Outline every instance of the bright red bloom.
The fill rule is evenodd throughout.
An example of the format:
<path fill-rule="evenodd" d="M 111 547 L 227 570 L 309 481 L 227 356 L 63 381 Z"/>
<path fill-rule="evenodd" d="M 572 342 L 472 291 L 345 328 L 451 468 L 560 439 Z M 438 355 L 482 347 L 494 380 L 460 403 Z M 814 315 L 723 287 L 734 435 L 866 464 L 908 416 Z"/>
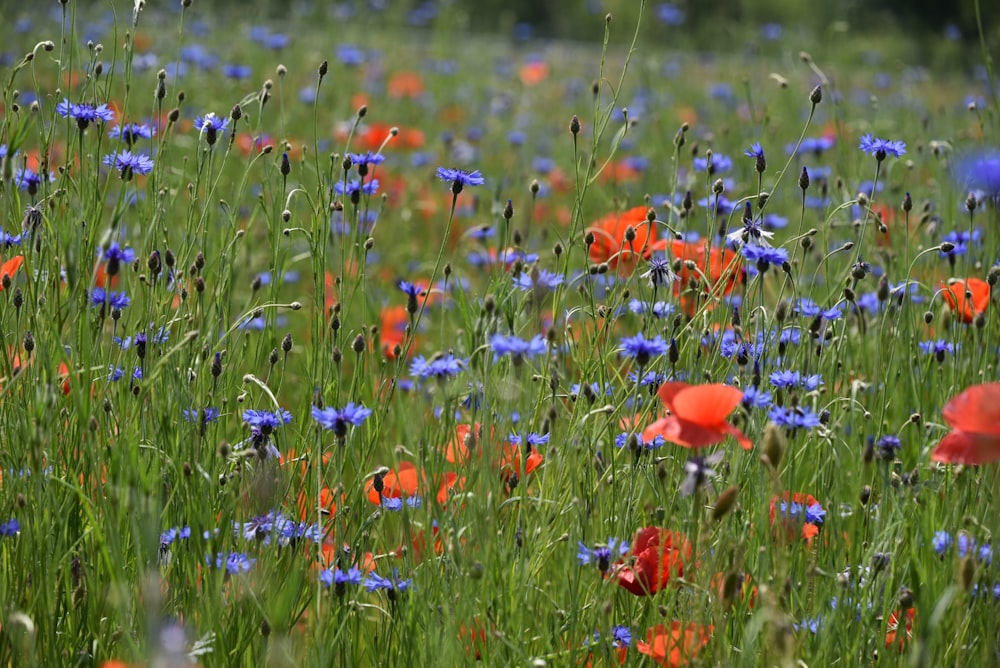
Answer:
<path fill-rule="evenodd" d="M 640 530 L 636 535 L 631 548 L 632 565 L 622 565 L 615 571 L 619 585 L 637 596 L 645 596 L 654 594 L 666 586 L 672 577 L 683 577 L 685 565 L 691 565 L 692 545 L 686 536 L 679 532 L 657 527 L 647 527 Z"/>
<path fill-rule="evenodd" d="M 966 281 L 958 279 L 950 281 L 947 285 L 942 286 L 942 296 L 957 319 L 966 324 L 971 324 L 977 316 L 985 311 L 990 301 L 990 287 L 987 282 L 976 278 L 970 278 Z M 967 291 L 971 298 L 967 300 L 966 295 Z"/>
<path fill-rule="evenodd" d="M 739 389 L 723 384 L 710 384 L 694 386 L 679 382 L 667 382 L 660 387 L 658 394 L 669 414 L 650 425 L 643 431 L 643 440 L 648 443 L 659 436 L 670 442 L 689 448 L 700 448 L 720 443 L 728 436 L 733 436 L 745 450 L 752 449 L 752 442 L 738 429 L 726 421 L 727 416 L 741 403 L 743 393 Z"/>
<path fill-rule="evenodd" d="M 12 280 L 23 263 L 24 259 L 24 255 L 18 255 L 8 260 L 1 265 L 0 266 L 0 279 L 6 277 Z M 3 290 L 2 280 L 0 280 L 0 290 Z"/>
<path fill-rule="evenodd" d="M 950 464 L 973 465 L 986 464 L 1000 460 L 1000 383 L 989 383 L 970 387 L 950 400 L 942 410 L 943 418 L 953 429 L 935 447 L 931 456 L 932 461 Z"/>
<path fill-rule="evenodd" d="M 898 629 L 900 618 L 904 616 L 900 611 L 895 611 L 890 614 L 887 624 L 887 630 L 885 638 L 885 646 L 888 648 L 896 644 L 901 654 L 902 653 L 908 640 L 912 638 L 912 632 L 915 615 L 915 608 L 906 609 L 905 618 L 905 634 L 898 633 Z"/>
<path fill-rule="evenodd" d="M 595 241 L 590 247 L 590 261 L 596 264 L 606 262 L 611 269 L 621 268 L 620 273 L 630 274 L 640 258 L 649 258 L 651 253 L 650 245 L 655 239 L 655 230 L 647 219 L 647 208 L 643 205 L 626 211 L 609 214 L 595 223 L 587 231 L 593 233 Z M 635 238 L 630 242 L 626 240 L 626 233 L 629 227 L 635 232 Z"/>
<path fill-rule="evenodd" d="M 695 657 L 700 649 L 708 645 L 714 630 L 713 625 L 706 626 L 692 622 L 686 624 L 675 620 L 669 625 L 658 625 L 647 632 L 647 642 L 638 641 L 636 648 L 639 653 L 650 656 L 658 665 L 667 666 L 674 668 L 686 665 Z"/>
<path fill-rule="evenodd" d="M 418 472 L 414 464 L 410 462 L 401 462 L 398 472 L 391 470 L 382 477 L 383 488 L 381 494 L 374 489 L 374 479 L 370 479 L 366 485 L 366 494 L 370 502 L 376 505 L 381 505 L 382 498 L 403 498 L 417 495 L 419 480 Z"/>

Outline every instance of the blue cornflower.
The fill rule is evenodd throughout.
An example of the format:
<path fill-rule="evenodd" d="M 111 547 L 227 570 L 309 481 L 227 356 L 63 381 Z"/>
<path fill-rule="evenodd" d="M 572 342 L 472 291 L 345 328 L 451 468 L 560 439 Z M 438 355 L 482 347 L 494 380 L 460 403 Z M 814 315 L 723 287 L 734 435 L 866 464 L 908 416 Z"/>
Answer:
<path fill-rule="evenodd" d="M 630 647 L 632 643 L 632 636 L 630 628 L 626 626 L 614 626 L 612 629 L 612 647 L 618 648 L 621 647 Z"/>
<path fill-rule="evenodd" d="M 350 585 L 356 586 L 361 584 L 363 580 L 362 572 L 355 566 L 353 566 L 345 572 L 338 568 L 334 570 L 325 569 L 320 572 L 319 577 L 320 582 L 326 587 L 336 585 L 343 587 Z"/>
<path fill-rule="evenodd" d="M 124 143 L 128 146 L 133 145 L 139 138 L 150 139 L 155 135 L 155 129 L 146 124 L 125 123 L 113 127 L 109 132 L 109 139 L 121 138 Z"/>
<path fill-rule="evenodd" d="M 631 371 L 627 377 L 629 381 L 642 387 L 647 387 L 652 386 L 657 388 L 669 379 L 666 374 L 662 372 L 650 371 L 640 374 L 635 371 Z"/>
<path fill-rule="evenodd" d="M 960 532 L 957 536 L 956 544 L 959 558 L 963 558 L 976 552 L 976 541 L 968 534 L 964 532 Z"/>
<path fill-rule="evenodd" d="M 385 159 L 385 155 L 368 151 L 364 153 L 348 153 L 346 157 L 350 159 L 353 165 L 377 165 L 382 163 Z"/>
<path fill-rule="evenodd" d="M 199 115 L 195 117 L 193 127 L 200 132 L 208 132 L 210 131 L 217 132 L 226 128 L 229 123 L 230 118 L 220 116 L 212 112 L 203 116 Z"/>
<path fill-rule="evenodd" d="M 25 191 L 32 195 L 36 193 L 42 181 L 42 176 L 30 169 L 25 167 L 17 169 L 14 175 L 14 183 L 20 190 Z M 49 174 L 49 182 L 55 181 L 55 177 Z"/>
<path fill-rule="evenodd" d="M 676 27 L 684 24 L 686 16 L 684 10 L 672 3 L 661 3 L 657 6 L 656 15 L 659 20 L 666 25 Z"/>
<path fill-rule="evenodd" d="M 541 434 L 532 432 L 527 435 L 526 439 L 529 446 L 535 447 L 547 444 L 550 439 L 550 434 Z M 523 440 L 520 434 L 512 433 L 508 435 L 508 442 L 519 446 Z"/>
<path fill-rule="evenodd" d="M 403 509 L 404 499 L 397 497 L 383 497 L 381 503 L 381 507 L 392 512 L 398 512 Z M 422 505 L 422 499 L 418 496 L 410 496 L 405 498 L 405 505 L 411 508 L 420 508 Z"/>
<path fill-rule="evenodd" d="M 747 261 L 755 263 L 758 270 L 763 273 L 772 265 L 783 266 L 788 260 L 788 253 L 786 249 L 782 247 L 770 247 L 762 245 L 752 244 L 744 244 L 741 249 L 741 253 Z"/>
<path fill-rule="evenodd" d="M 259 429 L 265 437 L 283 424 L 289 424 L 292 420 L 292 416 L 290 412 L 284 409 L 280 409 L 276 412 L 261 410 L 248 409 L 243 412 L 242 418 L 244 422 L 253 428 Z"/>
<path fill-rule="evenodd" d="M 979 560 L 983 563 L 988 566 L 992 564 L 993 556 L 993 550 L 991 544 L 985 543 L 979 547 Z"/>
<path fill-rule="evenodd" d="M 960 156 L 955 159 L 955 175 L 960 184 L 964 189 L 979 190 L 988 195 L 995 195 L 1000 193 L 1000 153 L 995 149 L 984 149 Z"/>
<path fill-rule="evenodd" d="M 0 229 L 0 248 L 6 249 L 16 245 L 21 245 L 22 241 L 22 234 L 12 235 Z"/>
<path fill-rule="evenodd" d="M 360 198 L 361 193 L 367 196 L 374 195 L 378 190 L 380 183 L 378 179 L 373 179 L 363 182 L 359 179 L 353 179 L 347 182 L 339 181 L 334 184 L 334 192 L 339 195 L 346 195 L 352 198 Z"/>
<path fill-rule="evenodd" d="M 95 287 L 91 290 L 90 297 L 90 302 L 92 307 L 103 307 L 106 305 L 113 309 L 121 310 L 128 306 L 131 302 L 130 298 L 123 292 L 117 292 L 105 291 L 105 289 L 100 287 Z"/>
<path fill-rule="evenodd" d="M 871 133 L 867 133 L 860 138 L 859 149 L 866 153 L 874 156 L 879 163 L 889 155 L 899 158 L 906 153 L 906 144 L 901 141 L 895 141 L 872 137 Z"/>
<path fill-rule="evenodd" d="M 17 535 L 20 531 L 20 526 L 19 522 L 15 517 L 5 522 L 0 523 L 0 537 L 5 537 Z"/>
<path fill-rule="evenodd" d="M 336 436 L 341 438 L 346 436 L 348 425 L 359 426 L 372 414 L 372 410 L 366 408 L 362 405 L 349 402 L 343 409 L 329 408 L 321 409 L 315 406 L 312 409 L 312 417 L 325 429 L 332 430 Z"/>
<path fill-rule="evenodd" d="M 448 379 L 457 375 L 465 368 L 467 361 L 448 353 L 447 355 L 437 356 L 428 361 L 423 355 L 415 357 L 411 363 L 410 374 L 422 379 L 433 378 L 440 380 Z"/>
<path fill-rule="evenodd" d="M 402 592 L 412 588 L 412 579 L 399 580 L 398 573 L 394 568 L 392 579 L 382 577 L 373 572 L 368 575 L 363 581 L 363 585 L 367 591 L 372 592 L 380 590 L 387 590 L 390 594 L 390 599 L 395 591 Z"/>
<path fill-rule="evenodd" d="M 733 164 L 732 159 L 725 155 L 721 154 L 713 154 L 711 164 L 709 164 L 707 157 L 696 157 L 693 161 L 695 171 L 707 171 L 711 174 L 723 173 L 732 169 Z"/>
<path fill-rule="evenodd" d="M 232 575 L 241 574 L 249 572 L 257 559 L 250 559 L 246 553 L 231 552 L 228 556 L 221 553 L 216 555 L 214 562 L 216 568 L 225 568 L 228 573 Z M 206 562 L 210 567 L 213 563 L 211 555 L 206 555 Z"/>
<path fill-rule="evenodd" d="M 798 630 L 808 631 L 814 635 L 818 633 L 818 630 L 821 623 L 821 618 L 818 617 L 814 619 L 805 618 L 801 622 L 793 623 L 793 630 L 800 631 Z"/>
<path fill-rule="evenodd" d="M 667 287 L 671 285 L 676 281 L 678 277 L 673 271 L 670 262 L 665 257 L 657 256 L 650 257 L 648 270 L 640 276 L 649 279 L 650 286 L 655 288 L 662 287 Z"/>
<path fill-rule="evenodd" d="M 744 154 L 747 157 L 756 158 L 764 155 L 764 153 L 760 142 L 756 142 L 749 147 L 750 148 L 745 149 Z"/>
<path fill-rule="evenodd" d="M 652 339 L 646 339 L 641 332 L 632 337 L 623 338 L 620 343 L 620 356 L 632 358 L 641 366 L 645 366 L 653 356 L 660 356 L 668 353 L 668 345 L 661 336 L 657 335 Z"/>
<path fill-rule="evenodd" d="M 669 317 L 675 310 L 675 306 L 668 302 L 662 301 L 658 301 L 652 304 L 636 299 L 631 299 L 628 305 L 628 309 L 633 313 L 638 314 L 650 313 L 656 318 L 661 319 Z"/>
<path fill-rule="evenodd" d="M 811 524 L 822 524 L 825 519 L 826 512 L 818 502 L 805 505 L 799 502 L 780 501 L 779 508 L 780 514 L 784 518 Z"/>
<path fill-rule="evenodd" d="M 806 376 L 797 371 L 779 370 L 770 374 L 769 379 L 773 386 L 777 388 L 803 387 L 809 391 L 813 391 L 819 388 L 823 383 L 821 374 L 814 374 Z"/>
<path fill-rule="evenodd" d="M 116 262 L 120 264 L 128 264 L 134 261 L 136 255 L 134 250 L 129 247 L 122 248 L 117 242 L 113 242 L 105 249 L 98 249 L 97 253 L 99 257 L 108 262 Z"/>
<path fill-rule="evenodd" d="M 578 548 L 577 557 L 579 565 L 588 565 L 594 562 L 602 572 L 607 572 L 610 568 L 612 560 L 626 555 L 630 547 L 628 541 L 621 541 L 613 537 L 608 539 L 607 544 L 598 544 L 591 548 L 587 547 L 583 542 L 578 542 Z"/>
<path fill-rule="evenodd" d="M 763 229 L 761 218 L 754 218 L 750 202 L 746 202 L 742 219 L 742 227 L 728 234 L 726 238 L 727 242 L 737 247 L 750 244 L 751 245 L 769 246 L 769 240 L 773 238 L 773 232 Z"/>
<path fill-rule="evenodd" d="M 796 429 L 801 428 L 810 430 L 820 425 L 821 423 L 818 415 L 811 410 L 801 406 L 789 407 L 776 407 L 771 408 L 768 415 L 769 419 L 773 422 L 788 429 Z"/>
<path fill-rule="evenodd" d="M 210 423 L 216 421 L 219 416 L 219 409 L 212 407 L 206 407 L 202 409 L 195 408 L 182 410 L 182 414 L 186 422 Z"/>
<path fill-rule="evenodd" d="M 808 317 L 821 317 L 827 320 L 836 320 L 843 316 L 843 310 L 840 305 L 836 305 L 828 309 L 823 309 L 812 300 L 808 298 L 800 298 L 797 304 L 796 310 L 802 315 Z"/>
<path fill-rule="evenodd" d="M 744 407 L 748 409 L 755 408 L 759 408 L 763 409 L 771 406 L 773 398 L 770 392 L 759 390 L 756 386 L 750 385 L 744 391 L 741 402 Z"/>
<path fill-rule="evenodd" d="M 108 122 L 114 120 L 114 114 L 112 110 L 108 108 L 107 104 L 103 104 L 96 106 L 85 103 L 72 103 L 67 99 L 63 98 L 65 100 L 57 105 L 56 110 L 63 118 L 71 118 L 75 119 L 80 130 L 84 130 L 93 122 Z"/>
<path fill-rule="evenodd" d="M 106 155 L 102 163 L 118 170 L 122 179 L 126 181 L 131 180 L 133 175 L 145 175 L 149 173 L 153 170 L 154 164 L 151 158 L 144 154 L 134 154 L 127 150 L 124 150 L 119 153 Z"/>
<path fill-rule="evenodd" d="M 490 340 L 490 346 L 494 354 L 494 362 L 498 361 L 504 355 L 511 355 L 515 363 L 519 363 L 525 357 L 529 358 L 544 355 L 548 349 L 547 341 L 540 335 L 536 335 L 531 339 L 527 341 L 511 335 L 494 334 Z"/>
<path fill-rule="evenodd" d="M 902 442 L 896 435 L 884 435 L 875 442 L 875 446 L 878 452 L 880 458 L 886 461 L 894 461 L 897 452 L 902 448 Z"/>
<path fill-rule="evenodd" d="M 557 286 L 563 283 L 563 276 L 543 269 L 537 269 L 530 272 L 521 272 L 513 283 L 520 289 L 526 291 L 535 289 L 544 290 L 552 290 Z"/>
<path fill-rule="evenodd" d="M 953 538 L 947 531 L 939 530 L 934 535 L 931 542 L 934 550 L 938 555 L 943 555 L 953 543 Z"/>
<path fill-rule="evenodd" d="M 459 169 L 439 167 L 436 173 L 439 179 L 444 181 L 451 182 L 453 194 L 457 195 L 467 186 L 471 187 L 485 184 L 485 180 L 479 170 L 467 171 Z"/>
<path fill-rule="evenodd" d="M 642 450 L 652 450 L 662 447 L 666 442 L 662 436 L 658 435 L 648 442 L 645 441 L 641 433 L 630 434 L 627 432 L 622 432 L 617 435 L 615 439 L 615 446 L 620 449 L 628 445 L 630 435 L 634 436 L 637 449 Z"/>
<path fill-rule="evenodd" d="M 247 78 L 252 75 L 252 69 L 249 65 L 231 64 L 223 64 L 221 68 L 222 73 L 225 77 L 238 80 Z"/>
<path fill-rule="evenodd" d="M 926 354 L 935 356 L 939 361 L 943 361 L 946 354 L 954 355 L 957 346 L 949 341 L 939 339 L 934 341 L 923 341 L 918 344 L 921 351 Z"/>
<path fill-rule="evenodd" d="M 112 365 L 109 365 L 109 373 L 106 379 L 111 382 L 116 382 L 120 380 L 124 375 L 124 369 L 120 367 L 116 367 Z"/>

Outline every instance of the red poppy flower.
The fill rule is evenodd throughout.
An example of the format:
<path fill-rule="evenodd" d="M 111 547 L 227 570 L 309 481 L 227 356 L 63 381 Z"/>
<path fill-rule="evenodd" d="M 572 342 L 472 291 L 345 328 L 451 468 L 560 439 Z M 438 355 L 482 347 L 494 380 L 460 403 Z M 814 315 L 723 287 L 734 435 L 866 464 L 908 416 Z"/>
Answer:
<path fill-rule="evenodd" d="M 389 80 L 387 86 L 388 93 L 391 98 L 409 98 L 414 99 L 420 96 L 424 91 L 424 83 L 423 79 L 419 73 L 411 71 L 404 71 L 394 74 Z"/>
<path fill-rule="evenodd" d="M 699 650 L 708 645 L 715 627 L 692 623 L 685 624 L 674 620 L 670 625 L 658 625 L 647 632 L 647 642 L 638 641 L 636 647 L 638 652 L 651 657 L 657 665 L 668 666 L 674 668 L 686 665 L 696 656 Z"/>
<path fill-rule="evenodd" d="M 643 205 L 626 211 L 609 214 L 587 229 L 594 235 L 595 241 L 590 247 L 590 259 L 594 264 L 606 262 L 612 270 L 621 267 L 621 273 L 630 273 L 637 263 L 639 257 L 648 258 L 651 253 L 650 245 L 655 239 L 655 230 L 647 220 L 647 208 Z M 635 238 L 630 242 L 626 240 L 626 232 L 630 228 L 635 232 Z"/>
<path fill-rule="evenodd" d="M 728 436 L 733 436 L 745 450 L 752 449 L 752 442 L 738 429 L 726 421 L 727 416 L 738 406 L 744 394 L 739 389 L 722 384 L 690 385 L 680 382 L 668 382 L 660 387 L 658 395 L 670 414 L 650 425 L 643 431 L 643 440 L 648 443 L 659 436 L 670 442 L 689 448 L 700 448 L 720 443 Z"/>
<path fill-rule="evenodd" d="M 550 72 L 549 66 L 545 62 L 539 61 L 533 61 L 527 63 L 522 66 L 519 73 L 519 77 L 522 83 L 527 86 L 534 86 L 539 84 L 547 78 Z"/>
<path fill-rule="evenodd" d="M 0 290 L 3 290 L 3 279 L 7 278 L 12 280 L 22 265 L 24 260 L 24 255 L 18 255 L 4 262 L 0 267 Z"/>
<path fill-rule="evenodd" d="M 950 400 L 942 410 L 943 418 L 953 429 L 937 445 L 931 455 L 931 460 L 949 464 L 980 465 L 1000 460 L 1000 383 L 989 383 L 970 387 Z"/>
<path fill-rule="evenodd" d="M 948 285 L 942 286 L 942 295 L 955 317 L 965 324 L 971 324 L 977 316 L 985 311 L 990 301 L 990 287 L 987 282 L 976 278 L 970 278 L 966 281 L 957 279 L 950 281 Z M 965 297 L 967 293 L 971 296 L 970 300 Z"/>
<path fill-rule="evenodd" d="M 900 611 L 895 611 L 890 614 L 887 625 L 887 630 L 885 638 L 885 645 L 887 649 L 897 643 L 900 653 L 904 650 L 907 640 L 912 639 L 912 632 L 915 615 L 915 608 L 908 608 L 904 616 Z M 898 629 L 900 618 L 905 616 L 905 633 L 900 634 Z"/>
<path fill-rule="evenodd" d="M 507 443 L 503 445 L 499 464 L 499 468 L 501 476 L 505 481 L 509 482 L 515 474 L 519 475 L 522 469 L 521 464 L 521 446 L 517 444 Z M 529 474 L 539 467 L 545 458 L 538 452 L 537 448 L 532 448 L 524 464 L 524 471 L 525 475 Z"/>
<path fill-rule="evenodd" d="M 382 350 L 387 359 L 392 360 L 396 359 L 396 345 L 403 349 L 406 339 L 406 330 L 410 317 L 404 305 L 384 308 L 381 314 L 381 321 L 380 334 Z M 415 341 L 410 348 L 411 354 L 416 345 Z"/>
<path fill-rule="evenodd" d="M 382 498 L 403 498 L 417 495 L 419 483 L 419 474 L 414 464 L 410 462 L 401 462 L 398 472 L 391 470 L 382 477 L 383 488 L 380 494 L 374 487 L 374 478 L 369 480 L 366 485 L 366 495 L 370 502 L 376 505 L 381 505 Z"/>
<path fill-rule="evenodd" d="M 619 586 L 638 596 L 645 596 L 654 594 L 666 586 L 672 577 L 683 577 L 685 565 L 690 565 L 692 554 L 692 546 L 685 534 L 657 527 L 645 527 L 637 533 L 632 545 L 630 563 L 621 565 L 616 572 Z"/>

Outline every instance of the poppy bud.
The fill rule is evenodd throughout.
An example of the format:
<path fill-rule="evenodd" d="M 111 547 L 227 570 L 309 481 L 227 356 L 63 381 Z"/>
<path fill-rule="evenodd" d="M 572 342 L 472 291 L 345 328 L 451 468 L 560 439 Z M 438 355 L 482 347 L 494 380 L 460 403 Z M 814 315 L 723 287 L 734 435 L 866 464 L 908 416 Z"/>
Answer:
<path fill-rule="evenodd" d="M 739 486 L 732 486 L 723 491 L 719 496 L 716 501 L 712 511 L 712 520 L 719 521 L 725 517 L 733 508 L 737 499 L 739 490 Z"/>
<path fill-rule="evenodd" d="M 787 447 L 787 443 L 784 434 L 779 425 L 773 422 L 769 422 L 764 431 L 762 447 L 763 452 L 762 457 L 763 463 L 774 471 L 776 471 L 780 465 Z"/>

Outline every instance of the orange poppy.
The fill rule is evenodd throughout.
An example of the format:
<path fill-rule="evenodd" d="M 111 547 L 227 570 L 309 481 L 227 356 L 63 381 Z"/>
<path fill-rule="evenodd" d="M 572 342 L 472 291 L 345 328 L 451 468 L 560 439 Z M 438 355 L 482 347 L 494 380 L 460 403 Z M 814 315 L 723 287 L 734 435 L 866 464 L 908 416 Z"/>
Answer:
<path fill-rule="evenodd" d="M 644 442 L 650 442 L 660 435 L 665 440 L 688 448 L 700 448 L 720 443 L 728 436 L 733 436 L 745 450 L 751 450 L 752 442 L 741 431 L 726 421 L 726 417 L 738 406 L 744 394 L 739 389 L 723 384 L 711 384 L 694 386 L 679 382 L 667 382 L 660 387 L 658 394 L 669 414 L 650 425 L 643 432 Z"/>
<path fill-rule="evenodd" d="M 912 633 L 915 616 L 915 608 L 906 609 L 905 615 L 898 611 L 893 611 L 890 615 L 887 624 L 887 630 L 885 638 L 885 645 L 887 649 L 897 643 L 900 652 L 903 652 L 907 641 L 912 638 Z M 899 623 L 901 617 L 905 617 L 905 633 L 900 634 L 898 629 Z"/>
<path fill-rule="evenodd" d="M 655 230 L 647 218 L 648 209 L 643 205 L 626 211 L 608 214 L 586 230 L 593 233 L 594 241 L 589 250 L 590 261 L 596 264 L 606 262 L 612 270 L 621 267 L 620 273 L 630 273 L 635 267 L 640 257 L 648 259 L 651 253 L 651 244 L 655 242 Z M 636 236 L 631 242 L 626 240 L 626 235 L 630 227 Z"/>
<path fill-rule="evenodd" d="M 521 448 L 519 444 L 507 443 L 503 445 L 499 466 L 501 476 L 506 482 L 510 483 L 515 475 L 519 475 L 521 470 Z M 539 467 L 545 458 L 538 452 L 537 448 L 532 447 L 526 460 L 524 466 L 524 471 L 525 475 L 529 474 Z"/>
<path fill-rule="evenodd" d="M 523 65 L 520 70 L 519 77 L 522 83 L 527 86 L 534 86 L 544 81 L 549 76 L 550 70 L 549 66 L 543 61 L 533 61 Z"/>
<path fill-rule="evenodd" d="M 661 624 L 649 630 L 647 634 L 647 642 L 637 641 L 636 649 L 640 653 L 649 656 L 659 665 L 675 668 L 686 665 L 696 656 L 700 649 L 708 645 L 714 630 L 713 625 L 706 626 L 692 622 L 686 624 L 673 620 L 670 625 Z"/>
<path fill-rule="evenodd" d="M 965 324 L 971 324 L 979 314 L 984 313 L 989 304 L 992 290 L 987 282 L 976 278 L 970 278 L 966 281 L 958 279 L 950 281 L 947 285 L 942 286 L 942 295 L 955 317 Z M 972 298 L 967 300 L 967 293 Z"/>
<path fill-rule="evenodd" d="M 394 360 L 396 356 L 395 351 L 396 346 L 403 347 L 406 340 L 406 328 L 410 321 L 410 316 L 405 306 L 400 305 L 386 308 L 382 310 L 380 321 L 380 334 L 382 350 L 387 359 Z M 416 345 L 415 339 L 410 348 L 411 355 Z"/>
<path fill-rule="evenodd" d="M 970 387 L 951 399 L 942 410 L 943 418 L 953 429 L 935 447 L 931 455 L 932 461 L 949 464 L 978 465 L 1000 461 L 1000 383 L 989 383 Z"/>
<path fill-rule="evenodd" d="M 383 144 L 390 135 L 393 126 L 382 123 L 373 123 L 368 125 L 358 138 L 361 150 L 377 151 L 382 148 Z M 408 149 L 418 149 L 423 147 L 425 143 L 425 136 L 420 130 L 396 126 L 399 134 L 389 143 L 397 148 Z"/>
<path fill-rule="evenodd" d="M 401 462 L 398 472 L 391 470 L 383 476 L 381 480 L 383 488 L 380 494 L 375 488 L 376 477 L 371 479 L 366 484 L 366 495 L 370 502 L 380 506 L 383 498 L 403 498 L 417 495 L 419 482 L 418 472 L 414 464 L 410 462 Z"/>
<path fill-rule="evenodd" d="M 0 267 L 0 290 L 3 290 L 3 279 L 6 278 L 12 280 L 22 265 L 24 260 L 24 255 L 18 255 L 4 262 Z"/>
<path fill-rule="evenodd" d="M 389 96 L 393 98 L 418 98 L 424 91 L 424 83 L 423 79 L 419 73 L 411 71 L 403 71 L 395 74 L 389 79 L 387 87 Z"/>
<path fill-rule="evenodd" d="M 672 577 L 683 577 L 685 565 L 691 566 L 692 545 L 686 536 L 679 532 L 657 527 L 645 527 L 636 534 L 631 550 L 632 564 L 620 566 L 615 572 L 620 586 L 637 596 L 645 596 L 654 594 L 666 586 Z"/>

